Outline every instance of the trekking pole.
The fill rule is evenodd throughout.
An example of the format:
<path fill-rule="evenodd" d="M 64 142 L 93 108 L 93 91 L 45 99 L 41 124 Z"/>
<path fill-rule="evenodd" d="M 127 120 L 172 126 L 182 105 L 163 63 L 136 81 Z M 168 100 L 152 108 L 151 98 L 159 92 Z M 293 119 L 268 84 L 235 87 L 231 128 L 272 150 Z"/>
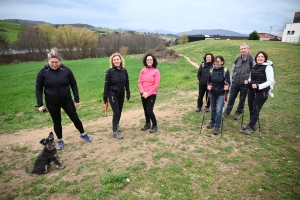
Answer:
<path fill-rule="evenodd" d="M 243 128 L 242 127 L 244 114 L 245 103 L 244 101 L 242 113 L 242 118 L 240 128 L 240 133 L 243 133 Z"/>
<path fill-rule="evenodd" d="M 201 125 L 200 132 L 200 136 L 201 134 L 202 128 L 205 116 L 205 112 L 206 114 L 205 109 L 203 109 L 204 112 Z M 210 89 L 206 99 L 206 106 L 207 108 L 207 104 L 210 94 Z"/>
<path fill-rule="evenodd" d="M 259 114 L 258 110 L 258 106 L 256 104 L 256 109 L 258 121 L 259 131 L 259 135 L 261 139 L 262 137 L 260 125 Z M 256 92 L 254 89 L 255 99 L 255 105 L 256 103 Z"/>
<path fill-rule="evenodd" d="M 226 90 L 224 90 L 224 99 L 223 112 L 221 113 L 224 113 L 226 102 Z M 223 118 L 224 118 L 221 114 L 222 118 L 221 129 L 221 137 L 222 137 L 223 123 Z"/>

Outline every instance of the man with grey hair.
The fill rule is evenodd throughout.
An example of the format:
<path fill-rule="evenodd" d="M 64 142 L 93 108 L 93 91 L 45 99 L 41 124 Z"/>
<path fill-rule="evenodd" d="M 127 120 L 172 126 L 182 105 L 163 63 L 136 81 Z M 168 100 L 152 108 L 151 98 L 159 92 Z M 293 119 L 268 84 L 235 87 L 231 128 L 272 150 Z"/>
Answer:
<path fill-rule="evenodd" d="M 238 107 L 235 113 L 234 120 L 238 120 L 241 113 L 243 112 L 245 100 L 247 96 L 247 85 L 244 84 L 244 80 L 248 80 L 252 66 L 255 64 L 254 57 L 249 54 L 250 48 L 248 44 L 244 43 L 239 46 L 241 47 L 240 48 L 241 56 L 237 57 L 232 67 L 232 84 L 230 90 L 230 95 L 226 110 L 224 111 L 223 115 L 226 116 L 230 116 L 231 111 L 232 111 L 235 100 L 239 92 L 240 94 L 240 98 Z"/>

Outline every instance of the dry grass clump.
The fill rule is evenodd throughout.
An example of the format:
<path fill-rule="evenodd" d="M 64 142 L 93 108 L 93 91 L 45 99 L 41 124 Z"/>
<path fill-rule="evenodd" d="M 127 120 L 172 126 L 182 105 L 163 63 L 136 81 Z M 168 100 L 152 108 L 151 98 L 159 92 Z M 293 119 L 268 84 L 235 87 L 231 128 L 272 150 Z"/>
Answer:
<path fill-rule="evenodd" d="M 153 54 L 160 62 L 167 62 L 174 61 L 179 57 L 178 53 L 174 50 L 172 49 L 168 49 L 166 46 L 160 45 L 153 49 L 151 49 L 145 54 L 149 53 Z"/>

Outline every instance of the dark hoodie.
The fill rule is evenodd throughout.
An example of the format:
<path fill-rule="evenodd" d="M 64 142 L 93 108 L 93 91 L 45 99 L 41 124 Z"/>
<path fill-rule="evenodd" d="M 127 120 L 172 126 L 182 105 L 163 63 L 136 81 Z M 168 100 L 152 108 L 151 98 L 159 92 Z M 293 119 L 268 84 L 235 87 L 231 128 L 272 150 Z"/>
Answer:
<path fill-rule="evenodd" d="M 227 83 L 229 88 L 231 83 L 230 80 L 230 75 L 229 70 L 227 70 L 224 78 L 224 68 L 225 67 L 221 66 L 218 68 L 214 67 L 210 76 L 209 77 L 207 85 L 212 84 L 212 88 L 211 93 L 218 96 L 220 95 L 224 95 L 224 87 L 226 81 L 226 85 Z"/>
<path fill-rule="evenodd" d="M 73 74 L 71 70 L 67 67 L 62 64 L 60 66 L 57 70 L 54 70 L 50 68 L 49 64 L 44 66 L 38 73 L 36 79 L 36 86 L 35 84 L 36 93 L 37 105 L 38 107 L 43 106 L 43 99 L 42 94 L 44 90 L 44 92 L 46 101 L 48 100 L 55 101 L 59 101 L 64 100 L 68 98 L 71 98 L 70 87 L 71 87 L 74 97 L 74 101 L 78 103 L 79 103 L 79 95 L 78 90 L 77 83 Z"/>

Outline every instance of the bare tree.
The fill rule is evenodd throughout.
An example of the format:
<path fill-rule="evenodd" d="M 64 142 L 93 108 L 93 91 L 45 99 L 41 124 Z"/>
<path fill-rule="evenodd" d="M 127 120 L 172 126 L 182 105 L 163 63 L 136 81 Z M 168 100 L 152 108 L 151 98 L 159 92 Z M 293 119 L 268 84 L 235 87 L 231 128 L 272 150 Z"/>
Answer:
<path fill-rule="evenodd" d="M 280 24 L 277 31 L 282 34 L 284 32 L 286 25 L 287 24 L 292 23 L 293 20 L 289 18 L 284 18 L 286 19 L 282 20 L 281 26 Z"/>

